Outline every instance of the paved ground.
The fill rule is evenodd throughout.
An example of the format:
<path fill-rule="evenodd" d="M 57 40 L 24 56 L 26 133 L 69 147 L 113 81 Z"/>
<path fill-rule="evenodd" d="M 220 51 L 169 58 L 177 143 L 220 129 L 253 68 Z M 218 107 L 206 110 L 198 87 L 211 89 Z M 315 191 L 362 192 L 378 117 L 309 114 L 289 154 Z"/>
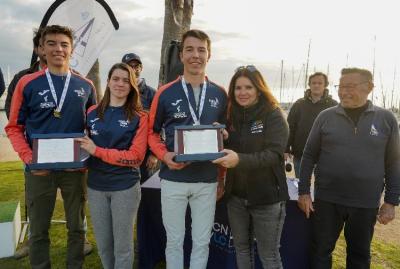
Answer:
<path fill-rule="evenodd" d="M 0 134 L 0 162 L 13 161 L 19 160 L 18 156 L 13 149 L 7 137 L 4 136 Z"/>

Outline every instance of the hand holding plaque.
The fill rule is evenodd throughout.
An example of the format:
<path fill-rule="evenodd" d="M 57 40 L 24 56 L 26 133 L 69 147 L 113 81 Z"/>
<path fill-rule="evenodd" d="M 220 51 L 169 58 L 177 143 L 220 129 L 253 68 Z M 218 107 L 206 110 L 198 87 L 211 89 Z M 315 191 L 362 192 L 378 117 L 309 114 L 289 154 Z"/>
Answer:
<path fill-rule="evenodd" d="M 191 126 L 175 126 L 175 146 L 174 150 L 176 154 L 175 159 L 176 162 L 184 162 L 207 161 L 213 160 L 224 156 L 224 152 L 220 152 L 223 148 L 223 139 L 222 130 L 226 127 L 223 125 L 197 125 Z"/>

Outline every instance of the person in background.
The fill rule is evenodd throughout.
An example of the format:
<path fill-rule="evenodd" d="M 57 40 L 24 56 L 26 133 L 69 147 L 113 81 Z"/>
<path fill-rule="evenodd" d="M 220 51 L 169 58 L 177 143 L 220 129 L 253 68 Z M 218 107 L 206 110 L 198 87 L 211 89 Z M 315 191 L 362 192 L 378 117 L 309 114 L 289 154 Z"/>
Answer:
<path fill-rule="evenodd" d="M 133 53 L 127 53 L 122 58 L 122 62 L 128 64 L 134 71 L 136 78 L 136 82 L 138 86 L 140 95 L 140 99 L 142 104 L 142 106 L 145 111 L 149 111 L 155 94 L 156 93 L 155 89 L 148 85 L 146 83 L 145 79 L 141 77 L 141 73 L 143 70 L 143 66 L 141 58 L 137 54 Z M 157 158 L 152 154 L 149 149 L 146 153 L 145 159 L 140 167 L 141 177 L 141 184 L 145 181 L 151 176 L 152 176 L 156 169 L 159 168 L 159 163 Z"/>
<path fill-rule="evenodd" d="M 395 218 L 395 206 L 399 205 L 400 191 L 400 148 L 398 123 L 394 115 L 389 111 L 372 104 L 367 98 L 374 86 L 371 72 L 367 70 L 358 68 L 344 68 L 341 72 L 341 76 L 338 88 L 340 104 L 321 112 L 315 121 L 307 141 L 301 162 L 298 205 L 305 214 L 307 218 L 311 216 L 312 224 L 311 258 L 312 268 L 332 268 L 332 254 L 337 240 L 343 228 L 346 242 L 346 268 L 370 268 L 371 257 L 370 248 L 376 220 L 385 225 Z M 314 204 L 310 195 L 311 176 L 315 167 Z M 381 195 L 385 191 L 384 200 L 381 205 Z"/>
<path fill-rule="evenodd" d="M 99 105 L 88 108 L 87 127 L 89 131 L 89 137 L 78 138 L 82 148 L 91 154 L 88 166 L 88 201 L 99 255 L 104 269 L 132 269 L 134 257 L 133 240 L 133 228 L 140 201 L 140 174 L 139 167 L 144 158 L 147 146 L 147 113 L 142 111 L 136 79 L 133 71 L 127 64 L 119 63 L 112 66 L 108 74 L 107 85 L 104 96 Z"/>
<path fill-rule="evenodd" d="M 31 268 L 51 268 L 49 253 L 50 242 L 49 237 L 49 230 L 58 188 L 61 190 L 67 223 L 68 235 L 66 264 L 67 268 L 82 268 L 84 259 L 84 229 L 83 225 L 85 200 L 84 189 L 84 184 L 86 173 L 81 170 L 30 170 L 28 165 L 32 163 L 32 135 L 39 134 L 62 133 L 83 133 L 85 129 L 85 110 L 96 103 L 95 89 L 91 81 L 84 78 L 70 70 L 69 63 L 73 48 L 73 34 L 70 28 L 57 25 L 46 26 L 42 31 L 40 40 L 43 51 L 46 56 L 47 66 L 44 70 L 23 76 L 18 82 L 13 95 L 10 112 L 10 118 L 5 130 L 14 149 L 27 167 L 25 171 L 26 193 L 30 225 L 29 252 Z"/>
<path fill-rule="evenodd" d="M 276 99 L 271 92 L 260 72 L 253 65 L 238 67 L 232 78 L 229 87 L 228 121 L 227 128 L 229 137 L 224 143 L 226 155 L 212 162 L 227 168 L 225 194 L 227 198 L 228 217 L 232 232 L 238 269 L 248 269 L 253 268 L 254 257 L 252 257 L 253 238 L 254 234 L 257 241 L 257 251 L 264 268 L 282 268 L 282 264 L 279 250 L 281 233 L 286 213 L 285 208 L 286 202 L 289 198 L 284 167 L 284 152 L 289 134 L 288 125 Z"/>
<path fill-rule="evenodd" d="M 3 74 L 1 68 L 0 69 L 0 99 L 5 90 L 5 83 Z"/>
<path fill-rule="evenodd" d="M 18 82 L 24 75 L 31 74 L 40 70 L 41 70 L 46 67 L 46 61 L 43 50 L 41 47 L 40 41 L 41 37 L 41 29 L 35 29 L 33 33 L 34 35 L 33 40 L 32 38 L 33 44 L 33 48 L 34 52 L 38 55 L 39 59 L 37 62 L 36 62 L 30 67 L 26 69 L 19 71 L 13 78 L 10 83 L 8 87 L 6 100 L 5 105 L 5 109 L 7 118 L 9 119 L 10 115 L 10 110 L 12 97 L 14 93 L 16 86 Z"/>
<path fill-rule="evenodd" d="M 289 124 L 290 133 L 285 153 L 285 160 L 293 159 L 295 174 L 296 178 L 299 178 L 299 173 L 300 163 L 306 141 L 314 121 L 320 112 L 330 107 L 337 105 L 337 103 L 329 94 L 327 87 L 329 84 L 327 75 L 321 72 L 316 72 L 309 77 L 308 84 L 310 88 L 305 91 L 304 97 L 297 100 L 293 105 L 290 110 L 287 120 Z"/>

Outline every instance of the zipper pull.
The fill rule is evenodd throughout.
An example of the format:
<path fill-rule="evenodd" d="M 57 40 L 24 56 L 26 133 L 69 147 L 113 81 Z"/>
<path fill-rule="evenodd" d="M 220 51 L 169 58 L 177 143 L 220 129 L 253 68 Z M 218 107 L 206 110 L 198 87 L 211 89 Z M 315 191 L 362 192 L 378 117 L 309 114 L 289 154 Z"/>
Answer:
<path fill-rule="evenodd" d="M 357 132 L 357 127 L 354 127 L 354 133 L 356 136 Z"/>

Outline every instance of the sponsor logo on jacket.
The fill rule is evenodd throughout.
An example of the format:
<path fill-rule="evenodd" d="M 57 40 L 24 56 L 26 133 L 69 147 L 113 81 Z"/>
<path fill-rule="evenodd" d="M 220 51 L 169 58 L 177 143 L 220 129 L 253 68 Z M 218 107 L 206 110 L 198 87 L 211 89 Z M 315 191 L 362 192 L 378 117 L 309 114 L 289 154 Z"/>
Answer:
<path fill-rule="evenodd" d="M 173 116 L 175 119 L 180 118 L 185 118 L 187 117 L 186 112 L 182 111 L 181 112 L 181 108 L 179 104 L 182 102 L 182 99 L 180 99 L 176 100 L 177 101 L 171 103 L 172 106 L 176 108 L 177 112 L 174 113 Z"/>
<path fill-rule="evenodd" d="M 90 134 L 93 136 L 99 135 L 99 134 L 98 130 L 95 129 L 96 121 L 100 120 L 98 119 L 100 118 L 96 118 L 94 119 L 89 121 L 90 125 Z"/>
<path fill-rule="evenodd" d="M 261 120 L 257 120 L 255 121 L 251 124 L 250 131 L 253 134 L 258 133 L 262 133 L 264 128 L 264 125 L 262 121 Z"/>
<path fill-rule="evenodd" d="M 44 109 L 48 108 L 52 108 L 56 106 L 55 105 L 53 101 L 49 101 L 48 98 L 50 97 L 46 94 L 50 92 L 50 90 L 46 89 L 47 90 L 39 91 L 38 94 L 39 96 L 43 97 L 43 102 L 40 103 L 40 108 Z"/>

